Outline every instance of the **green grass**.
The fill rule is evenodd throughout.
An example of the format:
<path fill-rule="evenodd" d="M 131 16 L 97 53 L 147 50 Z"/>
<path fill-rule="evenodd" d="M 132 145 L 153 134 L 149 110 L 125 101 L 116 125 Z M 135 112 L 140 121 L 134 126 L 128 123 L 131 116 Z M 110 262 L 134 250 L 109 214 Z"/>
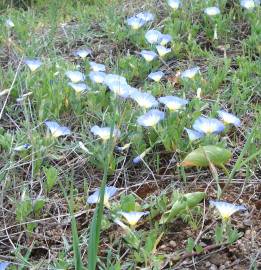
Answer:
<path fill-rule="evenodd" d="M 218 4 L 211 0 L 207 6 L 203 1 L 186 1 L 178 11 L 172 11 L 165 1 L 112 1 L 14 1 L 12 7 L 6 1 L 1 5 L 0 32 L 0 215 L 0 261 L 12 261 L 11 269 L 143 269 L 160 269 L 164 265 L 171 268 L 194 255 L 200 257 L 208 246 L 237 244 L 238 237 L 248 241 L 239 226 L 242 222 L 242 215 L 236 215 L 236 221 L 227 226 L 220 223 L 209 207 L 208 201 L 220 195 L 222 200 L 246 205 L 250 211 L 256 211 L 257 184 L 260 179 L 261 114 L 260 7 L 249 12 L 241 8 L 238 1 L 218 0 L 222 15 L 215 18 L 209 18 L 202 12 L 205 7 Z M 109 92 L 104 85 L 92 83 L 88 77 L 90 60 L 106 64 L 106 72 L 124 76 L 130 85 L 151 93 L 156 97 L 174 95 L 190 100 L 186 109 L 178 113 L 166 110 L 166 119 L 154 128 L 144 128 L 136 124 L 137 118 L 146 111 L 130 99 L 122 99 Z M 238 116 L 242 123 L 240 128 L 229 127 L 219 136 L 208 136 L 196 142 L 190 142 L 183 128 L 190 127 L 201 114 L 215 118 L 219 109 L 224 109 Z M 155 46 L 147 43 L 144 37 L 147 29 L 156 28 L 163 33 L 172 35 L 171 52 L 167 57 L 148 63 L 138 54 L 143 49 L 155 50 Z M 215 161 L 210 154 L 205 156 L 207 166 L 187 168 L 182 166 L 182 161 L 193 151 L 207 145 L 214 145 L 229 150 L 232 156 L 228 162 Z M 83 94 L 78 94 L 69 87 L 65 71 L 78 69 L 82 71 L 91 90 Z M 126 25 L 126 18 L 142 10 L 148 10 L 156 15 L 156 20 L 135 32 Z M 126 223 L 119 211 L 149 211 L 150 215 L 144 217 L 136 227 L 126 231 L 114 223 L 116 218 Z M 54 120 L 72 129 L 72 136 L 53 138 L 46 132 L 45 120 Z M 93 136 L 90 130 L 94 125 L 111 127 L 110 139 L 105 143 Z M 121 190 L 111 201 L 109 209 L 103 205 L 104 185 L 115 185 Z M 192 66 L 199 66 L 202 72 L 192 80 L 182 80 L 176 74 Z M 21 61 L 27 57 L 39 57 L 44 64 L 32 73 Z M 186 200 L 186 193 L 205 191 L 205 201 L 191 205 Z M 82 47 L 91 48 L 94 53 L 85 60 L 76 59 L 72 54 L 74 50 Z M 86 203 L 89 193 L 101 187 L 101 199 L 96 208 Z M 167 75 L 159 82 L 151 82 L 147 77 L 149 73 L 161 69 Z M 254 248 L 248 258 L 240 257 L 247 269 L 256 262 L 258 251 Z M 16 153 L 13 148 L 28 142 L 32 148 Z M 121 136 L 117 141 L 112 138 L 112 127 L 121 129 Z M 131 160 L 145 151 L 147 152 L 140 163 L 135 165 Z M 8 17 L 14 22 L 15 28 L 7 29 L 4 22 Z M 115 146 L 123 146 L 130 143 L 130 147 L 122 152 L 115 151 Z M 33 93 L 20 103 L 15 100 L 28 92 Z M 166 224 L 161 224 L 160 219 L 169 215 Z M 218 39 L 212 40 L 216 26 Z M 201 99 L 197 97 L 197 88 L 201 88 Z M 177 242 L 173 249 L 170 244 L 170 240 Z M 79 147 L 79 142 L 83 143 L 87 151 Z M 174 204 L 175 216 L 170 215 Z M 207 247 L 202 244 L 207 237 Z"/>

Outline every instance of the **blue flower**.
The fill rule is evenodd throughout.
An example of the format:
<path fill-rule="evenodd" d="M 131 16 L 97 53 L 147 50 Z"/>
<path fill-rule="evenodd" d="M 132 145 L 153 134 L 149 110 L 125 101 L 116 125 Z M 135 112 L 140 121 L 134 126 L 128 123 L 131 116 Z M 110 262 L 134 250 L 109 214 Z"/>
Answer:
<path fill-rule="evenodd" d="M 68 71 L 64 74 L 74 83 L 77 83 L 81 81 L 84 81 L 85 79 L 85 75 L 79 71 Z"/>
<path fill-rule="evenodd" d="M 106 68 L 104 64 L 101 64 L 91 61 L 88 63 L 90 64 L 90 68 L 91 70 L 96 72 L 100 71 L 105 72 Z"/>
<path fill-rule="evenodd" d="M 191 79 L 195 77 L 194 76 L 200 72 L 200 68 L 196 66 L 196 67 L 191 68 L 186 70 L 181 73 L 181 78 L 187 78 Z"/>
<path fill-rule="evenodd" d="M 150 94 L 151 93 L 141 92 L 138 91 L 131 94 L 131 98 L 137 102 L 140 107 L 148 109 L 152 107 L 154 107 L 158 106 L 158 103 L 155 97 Z"/>
<path fill-rule="evenodd" d="M 6 270 L 7 268 L 11 263 L 9 262 L 0 262 L 0 270 Z"/>
<path fill-rule="evenodd" d="M 141 54 L 144 59 L 148 62 L 150 62 L 156 58 L 158 57 L 156 56 L 158 56 L 155 52 L 146 50 L 142 50 L 140 54 Z"/>
<path fill-rule="evenodd" d="M 168 34 L 162 34 L 160 38 L 160 45 L 164 46 L 171 42 L 172 40 L 172 36 Z"/>
<path fill-rule="evenodd" d="M 57 137 L 64 136 L 72 134 L 71 133 L 70 129 L 64 126 L 60 126 L 57 122 L 53 121 L 45 121 L 45 124 L 50 131 L 53 137 Z"/>
<path fill-rule="evenodd" d="M 100 137 L 103 141 L 108 141 L 106 140 L 110 139 L 111 129 L 110 127 L 100 127 L 96 125 L 91 128 L 91 132 L 96 136 Z M 119 130 L 116 128 L 115 127 L 112 133 L 112 137 L 118 138 L 119 136 L 120 138 L 120 130 Z"/>
<path fill-rule="evenodd" d="M 180 0 L 168 0 L 168 5 L 175 10 L 179 8 L 180 6 Z"/>
<path fill-rule="evenodd" d="M 111 91 L 115 94 L 121 97 L 126 98 L 129 96 L 132 90 L 132 87 L 130 86 L 126 83 L 110 82 L 112 83 L 108 83 L 107 85 L 110 90 Z"/>
<path fill-rule="evenodd" d="M 194 141 L 203 137 L 204 137 L 204 134 L 202 133 L 191 129 L 185 128 L 185 130 L 187 133 L 190 141 Z"/>
<path fill-rule="evenodd" d="M 125 212 L 122 211 L 118 213 L 121 214 L 131 226 L 135 226 L 137 223 L 144 215 L 148 215 L 149 213 L 148 211 L 144 212 Z"/>
<path fill-rule="evenodd" d="M 158 44 L 160 41 L 162 35 L 161 32 L 157 31 L 159 30 L 152 30 L 154 29 L 147 31 L 145 35 L 145 39 L 149 42 L 147 43 L 154 44 Z"/>
<path fill-rule="evenodd" d="M 84 59 L 93 52 L 89 49 L 79 49 L 75 51 L 74 51 L 73 55 L 74 53 L 74 55 L 83 59 Z"/>
<path fill-rule="evenodd" d="M 123 152 L 124 150 L 129 149 L 129 148 L 131 144 L 132 143 L 128 143 L 122 146 L 115 146 L 115 150 L 119 152 Z"/>
<path fill-rule="evenodd" d="M 165 74 L 161 71 L 156 71 L 158 72 L 152 72 L 148 75 L 148 79 L 149 78 L 157 82 L 159 82 L 164 75 Z"/>
<path fill-rule="evenodd" d="M 151 147 L 148 148 L 139 155 L 135 157 L 132 161 L 134 164 L 137 164 L 141 162 L 149 151 L 151 150 Z"/>
<path fill-rule="evenodd" d="M 75 83 L 69 82 L 68 85 L 74 89 L 77 93 L 81 93 L 87 90 L 91 90 L 90 89 L 85 83 Z"/>
<path fill-rule="evenodd" d="M 155 19 L 155 15 L 147 11 L 143 11 L 145 12 L 141 12 L 136 15 L 136 17 L 141 19 L 145 21 L 146 22 L 153 21 Z"/>
<path fill-rule="evenodd" d="M 236 116 L 223 110 L 219 110 L 218 113 L 220 119 L 224 122 L 228 124 L 232 124 L 237 127 L 238 127 L 242 124 L 241 123 L 240 119 L 236 117 Z"/>
<path fill-rule="evenodd" d="M 89 73 L 89 77 L 92 82 L 97 83 L 104 83 L 105 77 L 106 79 L 106 74 L 104 72 L 96 71 L 92 71 Z"/>
<path fill-rule="evenodd" d="M 39 68 L 42 64 L 42 62 L 38 59 L 30 59 L 28 58 L 24 60 L 24 62 L 29 68 L 32 72 L 33 72 Z"/>
<path fill-rule="evenodd" d="M 221 12 L 219 8 L 215 6 L 211 7 L 209 7 L 204 9 L 204 13 L 208 15 L 209 16 L 215 16 L 220 14 Z"/>
<path fill-rule="evenodd" d="M 31 146 L 31 145 L 27 143 L 19 146 L 16 146 L 14 149 L 14 151 L 18 152 L 27 150 L 32 147 Z"/>
<path fill-rule="evenodd" d="M 12 20 L 11 19 L 7 19 L 5 22 L 5 26 L 8 28 L 13 28 L 15 26 Z"/>
<path fill-rule="evenodd" d="M 224 221 L 228 221 L 232 214 L 233 214 L 238 211 L 245 211 L 246 209 L 247 208 L 242 205 L 237 205 L 230 203 L 222 201 L 212 201 L 211 199 L 210 204 L 211 206 L 215 206 L 217 209 L 220 215 Z"/>
<path fill-rule="evenodd" d="M 153 109 L 142 115 L 143 116 L 138 117 L 137 122 L 140 125 L 146 127 L 155 127 L 160 121 L 164 119 L 165 115 L 164 112 L 162 112 L 157 109 Z"/>
<path fill-rule="evenodd" d="M 224 131 L 225 127 L 223 123 L 217 119 L 204 117 L 203 118 L 202 116 L 197 119 L 196 120 L 193 125 L 193 129 L 199 132 L 206 134 L 216 134 L 220 133 Z"/>
<path fill-rule="evenodd" d="M 141 18 L 139 18 L 135 16 L 128 18 L 127 21 L 127 25 L 131 27 L 132 29 L 136 30 L 142 27 L 146 22 L 146 21 Z"/>
<path fill-rule="evenodd" d="M 166 97 L 161 97 L 159 98 L 159 102 L 165 104 L 166 107 L 171 110 L 175 111 L 179 110 L 183 108 L 188 104 L 188 100 L 180 98 L 176 96 L 164 96 Z"/>
<path fill-rule="evenodd" d="M 157 45 L 156 48 L 159 55 L 160 56 L 162 57 L 171 52 L 171 48 L 167 48 L 161 45 Z"/>
<path fill-rule="evenodd" d="M 260 5 L 260 1 L 258 0 L 257 1 L 253 0 L 241 0 L 240 3 L 240 4 L 243 8 L 251 10 L 252 9 L 256 6 Z"/>
<path fill-rule="evenodd" d="M 107 186 L 105 187 L 104 200 L 104 205 L 107 207 L 109 207 L 109 201 L 118 191 L 118 189 L 116 187 L 112 186 Z M 87 202 L 89 204 L 97 204 L 99 202 L 100 198 L 100 189 L 97 189 L 93 194 L 88 197 Z"/>
<path fill-rule="evenodd" d="M 104 81 L 104 84 L 108 86 L 109 85 L 113 83 L 123 84 L 127 84 L 127 82 L 126 78 L 125 78 L 122 76 L 115 74 L 107 74 Z"/>

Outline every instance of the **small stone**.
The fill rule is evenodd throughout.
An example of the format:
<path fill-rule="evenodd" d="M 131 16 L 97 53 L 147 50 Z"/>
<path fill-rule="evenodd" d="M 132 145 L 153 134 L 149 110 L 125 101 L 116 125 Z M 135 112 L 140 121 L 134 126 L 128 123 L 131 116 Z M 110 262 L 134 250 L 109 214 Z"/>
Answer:
<path fill-rule="evenodd" d="M 205 265 L 206 267 L 210 267 L 211 265 L 211 264 L 208 260 Z"/>
<path fill-rule="evenodd" d="M 245 219 L 243 222 L 245 226 L 251 226 L 253 224 L 252 220 L 249 219 Z"/>
<path fill-rule="evenodd" d="M 168 243 L 172 246 L 171 247 L 175 248 L 177 245 L 178 244 L 174 241 L 172 240 Z"/>
<path fill-rule="evenodd" d="M 213 264 L 212 264 L 209 269 L 210 270 L 218 270 L 217 266 Z"/>

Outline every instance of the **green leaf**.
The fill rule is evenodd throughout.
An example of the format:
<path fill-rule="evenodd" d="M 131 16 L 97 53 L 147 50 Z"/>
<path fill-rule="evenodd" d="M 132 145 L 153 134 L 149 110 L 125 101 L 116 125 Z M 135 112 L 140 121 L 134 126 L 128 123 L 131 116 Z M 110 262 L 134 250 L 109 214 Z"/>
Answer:
<path fill-rule="evenodd" d="M 207 145 L 209 146 L 204 146 L 197 149 L 188 154 L 185 158 L 181 164 L 182 166 L 187 167 L 195 167 L 193 166 L 200 167 L 208 167 L 210 162 L 215 165 L 221 167 L 225 166 L 223 165 L 228 162 L 232 155 L 230 151 L 224 148 L 218 146 L 212 145 Z"/>
<path fill-rule="evenodd" d="M 215 242 L 216 244 L 220 244 L 222 242 L 223 238 L 223 226 L 221 225 L 217 225 L 215 229 Z"/>
<path fill-rule="evenodd" d="M 17 221 L 21 222 L 25 221 L 25 220 L 29 215 L 32 212 L 33 208 L 32 201 L 27 192 L 25 191 L 24 191 L 21 197 L 21 200 L 16 205 L 16 215 Z"/>
<path fill-rule="evenodd" d="M 52 167 L 48 168 L 44 167 L 43 169 L 46 177 L 45 187 L 46 187 L 47 192 L 50 192 L 53 187 L 56 183 L 58 178 L 58 172 L 55 167 Z"/>
<path fill-rule="evenodd" d="M 135 197 L 131 194 L 126 196 L 121 196 L 120 203 L 122 211 L 128 212 L 135 211 L 136 209 Z"/>
<path fill-rule="evenodd" d="M 189 208 L 193 208 L 194 207 L 204 199 L 205 195 L 205 193 L 203 192 L 192 192 L 194 193 L 189 193 L 182 196 L 173 204 L 171 210 L 165 212 L 161 218 L 160 223 L 161 224 L 169 222 L 175 218 L 183 211 Z"/>
<path fill-rule="evenodd" d="M 195 245 L 195 241 L 191 238 L 188 238 L 186 247 L 186 251 L 189 253 L 192 253 Z"/>
<path fill-rule="evenodd" d="M 157 232 L 155 231 L 151 231 L 148 236 L 145 242 L 144 250 L 145 250 L 147 255 L 151 254 L 154 248 L 157 238 Z"/>
<path fill-rule="evenodd" d="M 38 198 L 35 202 L 34 200 L 33 206 L 33 210 L 35 214 L 36 215 L 38 216 L 43 208 L 45 204 L 46 200 L 45 199 L 40 197 L 41 198 Z"/>

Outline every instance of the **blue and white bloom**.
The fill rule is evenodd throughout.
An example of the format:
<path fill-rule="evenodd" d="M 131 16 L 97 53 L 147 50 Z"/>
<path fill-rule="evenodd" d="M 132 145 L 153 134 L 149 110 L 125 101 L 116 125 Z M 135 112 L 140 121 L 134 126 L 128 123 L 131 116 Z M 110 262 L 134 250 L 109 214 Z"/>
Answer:
<path fill-rule="evenodd" d="M 121 97 L 126 98 L 129 96 L 132 90 L 132 87 L 125 83 L 112 82 L 112 83 L 107 84 L 107 85 L 110 90 L 111 91 L 115 94 Z"/>
<path fill-rule="evenodd" d="M 220 133 L 224 131 L 225 127 L 223 123 L 217 119 L 213 118 L 209 118 L 200 116 L 194 123 L 193 125 L 193 129 L 199 132 L 206 134 L 216 134 Z"/>
<path fill-rule="evenodd" d="M 260 5 L 260 0 L 254 1 L 256 0 L 241 0 L 240 3 L 241 6 L 246 9 L 250 10 L 254 8 L 256 6 Z"/>
<path fill-rule="evenodd" d="M 143 11 L 145 12 L 141 12 L 136 15 L 136 17 L 141 19 L 145 21 L 145 22 L 149 22 L 154 20 L 155 19 L 155 15 L 147 11 Z"/>
<path fill-rule="evenodd" d="M 78 71 L 68 71 L 64 74 L 72 81 L 70 82 L 77 83 L 85 80 L 85 76 L 82 72 Z"/>
<path fill-rule="evenodd" d="M 209 16 L 215 16 L 220 14 L 221 12 L 219 8 L 215 6 L 211 7 L 209 7 L 204 9 L 204 13 Z"/>
<path fill-rule="evenodd" d="M 118 191 L 118 189 L 116 187 L 112 186 L 107 186 L 105 187 L 104 200 L 104 205 L 107 207 L 109 207 L 109 201 Z M 89 204 L 97 204 L 99 202 L 100 198 L 100 189 L 97 189 L 93 194 L 88 197 L 87 202 Z"/>
<path fill-rule="evenodd" d="M 194 141 L 199 139 L 205 136 L 204 135 L 203 133 L 190 129 L 186 128 L 185 129 L 185 130 L 187 133 L 190 141 Z"/>
<path fill-rule="evenodd" d="M 143 26 L 146 22 L 146 21 L 141 18 L 135 17 L 137 16 L 133 16 L 127 19 L 127 25 L 131 27 L 133 30 L 137 30 Z"/>
<path fill-rule="evenodd" d="M 194 78 L 195 75 L 199 73 L 200 73 L 200 68 L 196 66 L 196 67 L 191 68 L 186 70 L 181 73 L 181 77 L 182 79 L 187 78 L 191 79 Z"/>
<path fill-rule="evenodd" d="M 51 133 L 52 136 L 56 138 L 60 137 L 61 136 L 66 136 L 71 134 L 71 133 L 70 129 L 64 126 L 60 126 L 57 122 L 53 121 L 45 121 L 45 124 Z"/>
<path fill-rule="evenodd" d="M 149 93 L 143 92 L 135 92 L 135 93 L 131 95 L 131 98 L 137 102 L 139 106 L 143 108 L 148 109 L 152 107 L 157 107 L 158 105 L 158 103 L 155 97 Z"/>
<path fill-rule="evenodd" d="M 161 32 L 157 31 L 159 30 L 152 30 L 154 29 L 147 31 L 145 35 L 145 39 L 149 42 L 147 43 L 154 44 L 158 44 L 160 41 L 162 35 Z"/>
<path fill-rule="evenodd" d="M 159 82 L 164 75 L 165 74 L 161 71 L 156 71 L 158 72 L 152 72 L 148 75 L 148 79 L 149 77 L 150 79 L 155 81 L 158 82 Z"/>
<path fill-rule="evenodd" d="M 27 143 L 19 146 L 16 146 L 14 149 L 14 151 L 19 152 L 27 150 L 32 147 L 31 146 L 31 145 Z"/>
<path fill-rule="evenodd" d="M 230 203 L 222 201 L 212 201 L 211 199 L 210 204 L 210 205 L 216 207 L 222 219 L 225 221 L 229 220 L 230 216 L 236 212 L 241 211 L 245 211 L 246 209 L 246 207 L 242 205 L 237 205 Z"/>
<path fill-rule="evenodd" d="M 38 59 L 28 59 L 30 58 L 26 59 L 25 58 L 24 62 L 29 68 L 32 72 L 33 72 L 39 68 L 42 64 L 42 62 Z"/>
<path fill-rule="evenodd" d="M 90 68 L 92 71 L 99 72 L 97 71 L 105 72 L 106 68 L 104 64 L 100 64 L 92 61 L 89 62 L 90 66 Z"/>
<path fill-rule="evenodd" d="M 148 62 L 150 62 L 154 60 L 158 56 L 155 52 L 146 50 L 142 50 L 140 54 L 141 54 L 144 59 Z"/>
<path fill-rule="evenodd" d="M 153 109 L 142 115 L 143 116 L 138 117 L 137 122 L 140 125 L 146 127 L 155 127 L 160 121 L 164 119 L 165 115 L 164 112 L 162 112 L 157 109 Z"/>
<path fill-rule="evenodd" d="M 151 147 L 148 148 L 143 152 L 139 155 L 134 158 L 133 158 L 132 162 L 133 160 L 133 164 L 137 164 L 141 162 L 149 151 L 151 150 Z"/>
<path fill-rule="evenodd" d="M 171 52 L 171 48 L 167 48 L 161 45 L 157 45 L 156 48 L 159 55 L 160 56 L 162 57 Z"/>
<path fill-rule="evenodd" d="M 180 4 L 180 0 L 168 0 L 168 4 L 171 8 L 175 10 L 179 8 L 181 3 Z"/>
<path fill-rule="evenodd" d="M 118 213 L 121 214 L 131 226 L 135 226 L 142 217 L 149 214 L 149 212 L 148 211 L 144 212 L 125 212 L 122 211 Z"/>
<path fill-rule="evenodd" d="M 160 38 L 160 45 L 164 46 L 171 42 L 172 40 L 172 36 L 168 34 L 162 34 Z"/>
<path fill-rule="evenodd" d="M 237 127 L 239 127 L 241 124 L 241 122 L 239 118 L 238 118 L 234 115 L 223 110 L 219 110 L 218 113 L 219 118 L 224 122 L 227 124 L 232 124 Z"/>
<path fill-rule="evenodd" d="M 0 270 L 6 270 L 7 268 L 7 267 L 12 263 L 8 262 L 2 261 L 4 262 L 0 262 Z"/>
<path fill-rule="evenodd" d="M 73 53 L 74 55 L 83 59 L 87 58 L 86 57 L 92 53 L 93 52 L 89 49 L 79 49 L 77 50 Z"/>
<path fill-rule="evenodd" d="M 92 82 L 97 83 L 104 83 L 106 76 L 107 75 L 103 72 L 97 71 L 92 71 L 89 73 L 89 77 Z"/>
<path fill-rule="evenodd" d="M 103 141 L 106 141 L 110 139 L 111 129 L 110 127 L 100 127 L 96 125 L 91 128 L 91 132 L 96 136 L 100 137 Z M 119 129 L 115 128 L 114 129 L 112 132 L 112 137 L 114 138 L 119 138 L 121 133 Z"/>
<path fill-rule="evenodd" d="M 13 28 L 15 26 L 12 20 L 11 19 L 7 19 L 5 22 L 5 26 L 8 28 Z"/>
<path fill-rule="evenodd" d="M 125 78 L 122 76 L 115 74 L 107 74 L 104 81 L 104 84 L 108 86 L 109 85 L 113 83 L 123 84 L 127 84 L 127 82 L 126 78 Z"/>
<path fill-rule="evenodd" d="M 166 97 L 161 97 L 158 99 L 160 103 L 162 103 L 169 109 L 173 111 L 177 111 L 184 108 L 188 103 L 188 100 L 180 98 L 176 96 L 164 96 Z"/>
<path fill-rule="evenodd" d="M 129 232 L 130 230 L 131 229 L 120 220 L 117 218 L 114 220 L 114 222 L 125 230 Z"/>
<path fill-rule="evenodd" d="M 132 143 L 128 143 L 122 146 L 115 146 L 115 150 L 119 152 L 123 152 L 124 150 L 129 149 L 129 148 L 131 144 Z"/>
<path fill-rule="evenodd" d="M 77 93 L 81 93 L 87 90 L 91 90 L 90 89 L 85 83 L 75 83 L 69 82 L 68 85 L 74 89 Z"/>

